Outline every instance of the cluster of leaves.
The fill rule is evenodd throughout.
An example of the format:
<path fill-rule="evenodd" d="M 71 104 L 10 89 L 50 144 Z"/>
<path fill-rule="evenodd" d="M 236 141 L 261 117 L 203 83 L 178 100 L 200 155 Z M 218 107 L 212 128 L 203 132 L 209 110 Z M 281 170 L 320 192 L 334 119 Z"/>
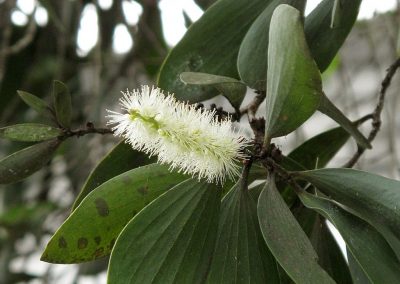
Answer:
<path fill-rule="evenodd" d="M 71 124 L 71 98 L 67 88 L 61 81 L 54 81 L 53 88 L 53 106 L 50 106 L 44 101 L 38 97 L 23 91 L 18 91 L 20 98 L 29 106 L 41 115 L 49 118 L 50 124 L 27 123 L 8 126 L 0 129 L 0 137 L 14 141 L 29 142 L 40 142 L 10 155 L 4 158 L 0 161 L 0 184 L 6 184 L 16 182 L 27 177 L 45 166 L 51 159 L 63 140 L 69 135 L 69 131 Z"/>
<path fill-rule="evenodd" d="M 190 28 L 183 39 L 170 53 L 160 71 L 158 85 L 180 99 L 193 103 L 223 94 L 237 111 L 248 87 L 266 93 L 267 109 L 265 121 L 264 147 L 270 146 L 271 139 L 288 134 L 296 129 L 318 110 L 338 122 L 340 127 L 323 133 L 307 141 L 279 161 L 267 156 L 246 165 L 243 175 L 235 185 L 228 183 L 222 188 L 173 172 L 135 152 L 121 141 L 91 173 L 75 203 L 71 214 L 50 240 L 42 257 L 44 261 L 55 263 L 77 263 L 91 261 L 111 254 L 108 275 L 109 283 L 383 283 L 396 283 L 400 277 L 400 182 L 364 172 L 348 169 L 333 169 L 323 168 L 352 135 L 359 147 L 370 148 L 370 143 L 359 131 L 356 124 L 347 119 L 322 91 L 321 74 L 330 64 L 355 22 L 361 1 L 324 0 L 308 17 L 302 18 L 306 0 L 219 0 Z M 48 140 L 16 153 L 0 161 L 0 180 L 5 184 L 23 178 L 47 163 L 61 141 L 70 134 L 70 103 L 61 84 L 56 81 L 54 91 L 54 111 L 31 95 L 19 94 L 35 110 L 49 112 L 56 120 L 58 127 L 30 125 L 8 127 L 1 130 L 1 135 L 8 138 Z M 346 243 L 348 264 L 341 253 L 326 224 L 328 219 L 340 232 Z M 248 184 L 255 179 L 263 179 L 263 184 L 250 188 Z"/>

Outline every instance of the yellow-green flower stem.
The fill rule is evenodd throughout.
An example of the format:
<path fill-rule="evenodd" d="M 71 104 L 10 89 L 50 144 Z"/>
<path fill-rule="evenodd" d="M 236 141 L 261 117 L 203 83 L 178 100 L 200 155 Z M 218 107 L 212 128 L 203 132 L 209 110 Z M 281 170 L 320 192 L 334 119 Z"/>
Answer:
<path fill-rule="evenodd" d="M 138 119 L 145 123 L 158 132 L 159 135 L 169 139 L 169 140 L 174 141 L 175 139 L 179 140 L 179 144 L 186 148 L 187 151 L 191 151 L 196 152 L 201 155 L 201 154 L 206 155 L 212 155 L 218 158 L 214 153 L 213 149 L 206 143 L 204 143 L 209 141 L 199 141 L 200 130 L 194 131 L 187 137 L 181 135 L 177 135 L 170 131 L 163 129 L 163 125 L 154 118 L 154 116 L 148 117 L 149 116 L 144 116 L 137 111 L 132 108 L 129 112 L 130 118 L 132 121 Z"/>
<path fill-rule="evenodd" d="M 163 126 L 153 117 L 148 117 L 141 115 L 138 111 L 131 109 L 133 110 L 129 110 L 130 119 L 133 121 L 136 119 L 140 119 L 141 120 L 145 123 L 147 124 L 154 129 L 158 131 Z"/>

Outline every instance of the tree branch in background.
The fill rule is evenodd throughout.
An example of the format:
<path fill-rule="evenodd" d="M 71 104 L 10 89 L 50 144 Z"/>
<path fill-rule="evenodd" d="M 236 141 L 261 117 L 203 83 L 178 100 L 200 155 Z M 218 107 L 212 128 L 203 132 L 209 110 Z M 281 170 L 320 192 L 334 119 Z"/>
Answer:
<path fill-rule="evenodd" d="M 8 55 L 14 54 L 18 53 L 30 44 L 33 40 L 36 33 L 37 27 L 34 17 L 34 14 L 36 10 L 36 6 L 29 18 L 29 23 L 28 27 L 27 27 L 24 35 L 14 44 L 10 46 L 5 50 L 2 52 L 5 52 L 7 56 Z"/>
<path fill-rule="evenodd" d="M 390 85 L 393 78 L 398 68 L 400 68 L 400 57 L 387 69 L 387 73 L 381 84 L 381 88 L 379 92 L 378 102 L 374 110 L 371 114 L 365 117 L 372 117 L 372 128 L 369 134 L 368 139 L 369 142 L 372 142 L 375 138 L 381 127 L 382 122 L 381 121 L 381 115 L 384 105 L 385 98 L 387 90 Z M 365 151 L 365 148 L 358 147 L 357 152 L 353 156 L 343 167 L 350 168 L 354 166 Z"/>
<path fill-rule="evenodd" d="M 10 15 L 11 11 L 15 5 L 15 0 L 8 0 L 3 3 L 4 7 L 2 5 L 1 9 L 3 9 L 2 14 L 5 17 L 2 19 L 0 19 L 0 27 L 2 34 L 1 33 L 0 55 L 0 84 L 2 84 L 3 79 L 5 71 L 5 68 L 7 60 L 9 53 L 6 51 L 8 50 L 11 39 L 12 29 L 12 24 Z"/>

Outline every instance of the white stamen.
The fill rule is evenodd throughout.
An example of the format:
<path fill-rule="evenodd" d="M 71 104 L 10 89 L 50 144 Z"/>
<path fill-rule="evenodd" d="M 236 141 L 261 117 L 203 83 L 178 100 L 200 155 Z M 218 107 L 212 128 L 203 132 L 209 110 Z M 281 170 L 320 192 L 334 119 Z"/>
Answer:
<path fill-rule="evenodd" d="M 232 122 L 227 118 L 219 122 L 215 117 L 215 111 L 197 109 L 192 105 L 179 102 L 171 95 L 165 96 L 159 88 L 150 88 L 143 85 L 141 91 L 137 90 L 122 92 L 123 96 L 120 100 L 120 104 L 124 113 L 109 111 L 109 124 L 113 125 L 114 135 L 124 137 L 133 148 L 151 155 L 157 155 L 159 164 L 170 164 L 170 169 L 178 169 L 178 171 L 202 178 L 206 178 L 208 182 L 215 182 L 223 183 L 226 176 L 233 179 L 239 175 L 239 169 L 238 160 L 244 158 L 242 151 L 247 143 L 243 136 L 232 130 Z"/>

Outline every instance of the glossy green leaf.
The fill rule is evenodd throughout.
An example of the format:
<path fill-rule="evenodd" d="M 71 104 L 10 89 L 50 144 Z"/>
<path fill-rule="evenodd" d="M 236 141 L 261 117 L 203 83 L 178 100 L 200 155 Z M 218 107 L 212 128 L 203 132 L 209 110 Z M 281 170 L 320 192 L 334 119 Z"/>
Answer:
<path fill-rule="evenodd" d="M 322 269 L 318 263 L 318 257 L 314 249 L 307 236 L 300 226 L 280 195 L 276 188 L 274 179 L 272 176 L 261 193 L 258 202 L 258 217 L 262 233 L 266 243 L 278 262 L 295 283 L 302 283 L 306 284 L 313 283 L 335 283 L 326 272 Z"/>
<path fill-rule="evenodd" d="M 304 168 L 308 169 L 321 168 L 326 166 L 327 164 L 344 145 L 350 137 L 348 133 L 341 127 L 339 127 L 326 131 L 311 138 L 293 150 L 288 156 L 292 159 L 300 163 Z M 300 169 L 290 168 L 287 170 L 298 170 Z"/>
<path fill-rule="evenodd" d="M 31 94 L 30 93 L 18 90 L 17 92 L 20 97 L 24 102 L 38 113 L 42 115 L 46 115 L 47 116 L 51 115 L 51 110 L 47 103 L 38 97 Z"/>
<path fill-rule="evenodd" d="M 342 127 L 338 127 L 319 134 L 311 138 L 296 148 L 286 157 L 285 156 L 282 162 L 282 166 L 289 171 L 295 171 L 312 169 L 325 167 L 328 163 L 344 145 L 350 136 Z M 284 186 L 282 182 L 277 184 L 278 189 L 280 189 L 285 200 L 288 205 L 292 205 L 297 198 L 297 194 L 294 192 L 293 188 L 286 184 Z"/>
<path fill-rule="evenodd" d="M 360 131 L 358 130 L 357 125 L 350 121 L 325 95 L 322 95 L 320 104 L 318 108 L 319 111 L 325 114 L 334 120 L 346 130 L 356 141 L 361 147 L 370 149 L 372 147 L 370 143 Z"/>
<path fill-rule="evenodd" d="M 0 160 L 0 184 L 6 184 L 16 182 L 25 178 L 29 176 L 37 171 L 43 167 L 49 162 L 57 148 L 62 141 L 56 139 L 39 143 L 14 153 Z"/>
<path fill-rule="evenodd" d="M 353 284 L 372 284 L 371 282 L 363 270 L 360 266 L 360 264 L 355 260 L 354 256 L 350 253 L 348 249 L 346 249 L 347 251 L 348 264 L 350 269 L 353 281 Z"/>
<path fill-rule="evenodd" d="M 220 191 L 215 184 L 203 183 L 190 179 L 181 183 L 157 199 L 131 220 L 121 233 L 112 252 L 108 272 L 108 283 L 199 283 L 205 278 L 213 252 L 218 224 L 218 220 L 220 205 Z"/>
<path fill-rule="evenodd" d="M 218 235 L 213 259 L 210 267 L 210 271 L 206 283 L 277 283 L 279 278 L 276 263 L 264 242 L 258 224 L 256 210 L 256 205 L 247 188 L 240 180 L 223 199 L 221 207 L 221 214 L 219 222 Z"/>
<path fill-rule="evenodd" d="M 396 283 L 400 276 L 400 264 L 392 250 L 383 237 L 369 224 L 344 210 L 327 199 L 321 198 L 305 192 L 299 195 L 304 205 L 315 210 L 332 222 L 339 231 L 346 243 L 348 249 L 354 258 L 366 274 L 372 283 L 380 283 L 384 280 L 387 283 Z"/>
<path fill-rule="evenodd" d="M 238 109 L 246 93 L 247 88 L 245 84 L 241 82 L 236 79 L 224 76 L 209 74 L 198 72 L 183 72 L 180 76 L 181 81 L 186 84 L 193 85 L 207 85 L 215 87 L 221 94 L 227 98 L 234 108 Z"/>
<path fill-rule="evenodd" d="M 320 169 L 311 171 L 299 172 L 299 176 L 316 186 L 320 191 L 346 206 L 350 211 L 371 224 L 384 236 L 395 252 L 400 260 L 400 182 L 380 176 L 365 172 L 351 169 Z"/>
<path fill-rule="evenodd" d="M 352 283 L 351 279 L 352 280 L 350 272 L 343 254 L 340 249 L 336 241 L 329 230 L 327 225 L 325 219 L 318 216 L 315 225 L 313 232 L 311 236 L 311 241 L 319 257 L 318 262 L 331 277 L 338 283 Z"/>
<path fill-rule="evenodd" d="M 56 115 L 57 120 L 60 125 L 66 128 L 69 128 L 71 124 L 72 107 L 71 102 L 71 97 L 68 89 L 66 85 L 63 83 L 59 81 L 55 80 L 53 83 L 53 94 L 54 104 Z"/>
<path fill-rule="evenodd" d="M 267 57 L 269 38 L 269 32 L 271 17 L 276 7 L 282 4 L 289 4 L 301 11 L 304 11 L 306 0 L 275 0 L 270 3 L 252 24 L 241 44 L 238 56 L 238 69 L 241 79 L 250 87 L 257 90 L 266 90 L 267 64 L 268 57 Z"/>
<path fill-rule="evenodd" d="M 180 174 L 168 171 L 168 167 L 153 164 L 131 170 L 115 177 L 102 184 L 90 193 L 72 213 L 69 217 L 57 231 L 47 245 L 46 249 L 42 256 L 43 261 L 54 263 L 75 263 L 89 261 L 109 255 L 117 237 L 126 224 L 144 207 L 150 202 L 166 191 L 180 182 L 188 178 Z"/>
<path fill-rule="evenodd" d="M 335 15 L 335 27 L 331 29 L 332 15 L 335 0 L 324 0 L 305 18 L 305 32 L 310 49 L 311 52 L 321 72 L 326 70 L 345 40 L 352 28 L 357 18 L 360 5 L 362 0 L 340 1 L 341 8 Z"/>
<path fill-rule="evenodd" d="M 331 29 L 336 28 L 338 27 L 341 21 L 341 17 L 343 12 L 342 9 L 342 7 L 341 0 L 335 0 L 333 6 L 331 16 L 331 20 L 330 27 Z"/>
<path fill-rule="evenodd" d="M 179 78 L 180 74 L 187 71 L 201 72 L 236 78 L 239 78 L 236 65 L 237 57 L 240 45 L 247 31 L 254 20 L 272 0 L 255 0 L 251 1 L 243 0 L 219 0 L 206 11 L 199 20 L 194 23 L 188 30 L 182 39 L 171 51 L 164 63 L 161 69 L 158 80 L 158 86 L 164 90 L 175 94 L 178 99 L 192 103 L 208 99 L 218 94 L 214 88 L 207 86 L 184 85 Z"/>
<path fill-rule="evenodd" d="M 0 138 L 4 138 L 16 141 L 35 142 L 49 140 L 57 137 L 62 135 L 63 133 L 61 129 L 55 128 L 51 126 L 42 124 L 34 123 L 27 123 L 25 124 L 19 124 L 5 127 L 0 129 Z"/>
<path fill-rule="evenodd" d="M 108 180 L 116 176 L 134 168 L 155 162 L 153 158 L 148 158 L 148 155 L 132 149 L 132 147 L 124 141 L 121 141 L 106 155 L 92 171 L 87 179 L 73 205 L 72 209 L 74 210 L 90 192 Z"/>
<path fill-rule="evenodd" d="M 275 10 L 271 19 L 269 37 L 268 60 L 267 93 L 266 100 L 267 104 L 266 117 L 266 140 L 279 136 L 285 135 L 293 131 L 306 121 L 317 109 L 322 95 L 322 86 L 320 73 L 316 65 L 309 52 L 304 34 L 302 21 L 300 12 L 296 9 L 288 5 L 280 5 Z"/>
<path fill-rule="evenodd" d="M 318 256 L 318 262 L 323 269 L 338 283 L 352 283 L 350 272 L 347 264 L 343 254 L 340 249 L 340 248 L 328 228 L 325 218 L 323 218 L 314 211 L 304 207 L 303 206 L 302 211 L 308 211 L 308 216 L 311 221 L 312 219 L 312 227 L 310 233 L 306 235 L 308 235 L 313 246 Z M 299 219 L 299 223 L 302 224 L 300 220 Z"/>

